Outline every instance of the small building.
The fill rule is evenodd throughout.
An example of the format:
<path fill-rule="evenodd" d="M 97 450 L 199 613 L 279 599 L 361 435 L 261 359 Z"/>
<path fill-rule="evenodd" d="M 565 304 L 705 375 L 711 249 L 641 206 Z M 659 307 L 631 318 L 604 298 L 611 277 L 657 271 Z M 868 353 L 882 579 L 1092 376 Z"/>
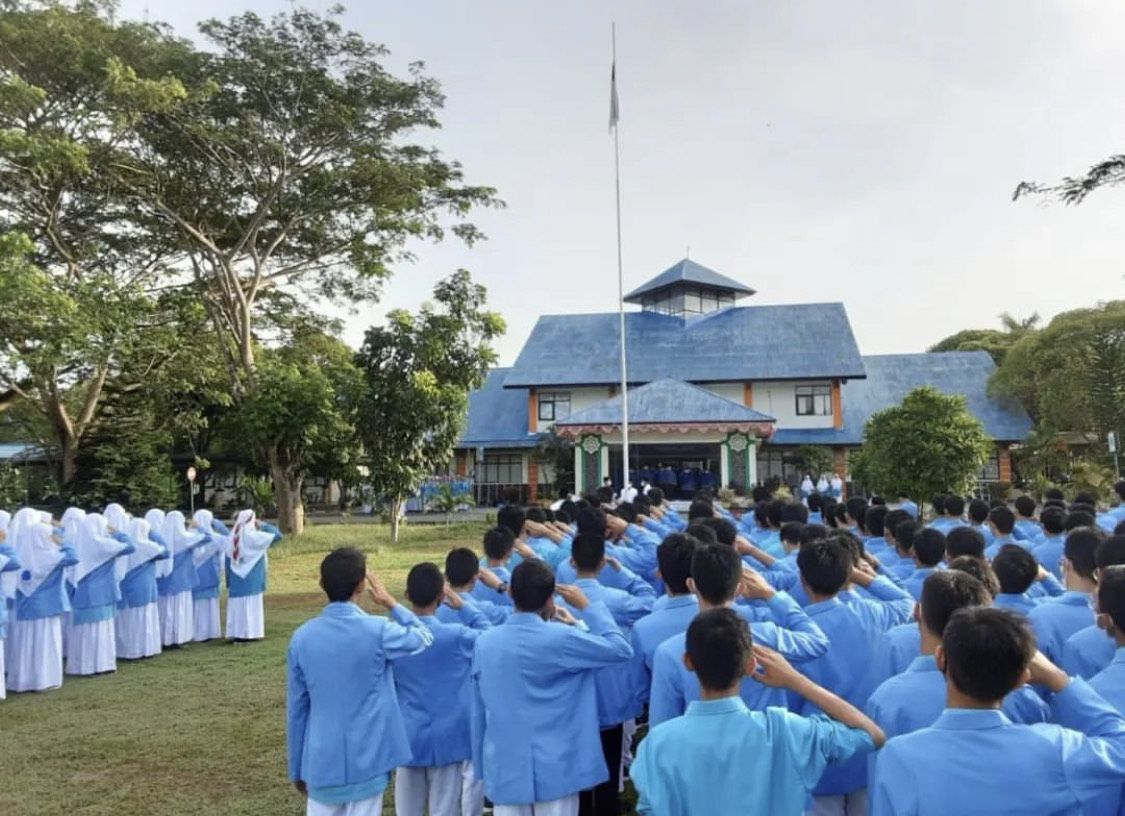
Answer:
<path fill-rule="evenodd" d="M 748 489 L 772 479 L 795 486 L 803 475 L 796 451 L 806 445 L 829 450 L 834 471 L 847 481 L 847 453 L 862 445 L 864 424 L 874 412 L 896 405 L 914 388 L 929 384 L 948 394 L 962 394 L 997 446 L 981 477 L 986 481 L 1011 481 L 1010 445 L 1026 439 L 1032 424 L 1021 405 L 989 396 L 986 386 L 996 367 L 986 352 L 861 356 L 843 303 L 739 306 L 755 290 L 686 258 L 629 294 L 625 299 L 641 309 L 625 313 L 631 475 L 634 480 L 644 478 L 684 495 L 702 486 Z M 535 451 L 549 430 L 574 441 L 575 489 L 580 492 L 598 487 L 606 476 L 620 482 L 623 437 L 619 358 L 620 316 L 614 313 L 541 316 L 512 367 L 492 370 L 482 388 L 471 395 L 467 426 L 454 457 L 456 473 L 473 477 L 479 503 L 493 503 L 507 489 L 517 488 L 525 501 L 536 496 L 554 478 Z"/>

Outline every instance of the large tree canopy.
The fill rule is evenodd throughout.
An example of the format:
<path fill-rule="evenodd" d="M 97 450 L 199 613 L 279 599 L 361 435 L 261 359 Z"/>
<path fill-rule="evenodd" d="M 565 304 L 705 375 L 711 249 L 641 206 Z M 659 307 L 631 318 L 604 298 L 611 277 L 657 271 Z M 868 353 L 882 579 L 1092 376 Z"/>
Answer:
<path fill-rule="evenodd" d="M 1038 314 L 1033 314 L 1028 318 L 1021 320 L 1006 312 L 999 316 L 1004 330 L 988 329 L 966 329 L 949 336 L 930 347 L 928 352 L 977 351 L 985 351 L 990 354 L 997 366 L 1001 365 L 1007 353 L 1013 345 L 1023 337 L 1036 331 L 1040 319 Z"/>

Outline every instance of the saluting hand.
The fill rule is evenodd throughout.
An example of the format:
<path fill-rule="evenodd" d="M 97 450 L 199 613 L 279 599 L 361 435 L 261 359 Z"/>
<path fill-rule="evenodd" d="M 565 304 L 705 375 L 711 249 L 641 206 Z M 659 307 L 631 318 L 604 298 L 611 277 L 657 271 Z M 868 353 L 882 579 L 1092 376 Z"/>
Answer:
<path fill-rule="evenodd" d="M 389 610 L 397 604 L 397 600 L 389 592 L 378 576 L 373 572 L 369 570 L 366 576 L 367 589 L 370 597 L 375 603 L 384 607 Z"/>
<path fill-rule="evenodd" d="M 459 610 L 464 606 L 464 602 L 460 595 L 452 588 L 448 582 L 445 582 L 443 591 L 444 601 L 448 606 L 454 610 Z"/>
<path fill-rule="evenodd" d="M 478 572 L 478 579 L 489 588 L 496 590 L 499 588 L 502 582 L 496 574 L 487 568 L 480 568 Z"/>
<path fill-rule="evenodd" d="M 796 683 L 801 680 L 802 676 L 780 653 L 759 644 L 754 644 L 752 648 L 754 657 L 757 662 L 757 671 L 753 674 L 754 679 L 767 686 L 779 688 L 791 688 Z"/>
<path fill-rule="evenodd" d="M 577 626 L 577 620 L 566 608 L 556 605 L 554 615 L 554 620 L 569 626 Z"/>
<path fill-rule="evenodd" d="M 587 597 L 581 589 L 574 585 L 560 584 L 556 586 L 556 592 L 572 607 L 578 610 L 583 610 L 589 605 L 589 601 Z"/>
<path fill-rule="evenodd" d="M 740 593 L 749 600 L 768 600 L 776 594 L 776 590 L 766 582 L 760 574 L 748 567 L 743 567 L 740 583 Z"/>

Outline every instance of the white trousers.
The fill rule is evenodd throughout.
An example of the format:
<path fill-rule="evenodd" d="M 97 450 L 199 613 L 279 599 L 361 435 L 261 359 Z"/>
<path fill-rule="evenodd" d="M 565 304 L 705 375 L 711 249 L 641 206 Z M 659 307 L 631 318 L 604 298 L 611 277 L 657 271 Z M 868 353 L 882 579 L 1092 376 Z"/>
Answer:
<path fill-rule="evenodd" d="M 160 619 L 162 643 L 164 647 L 176 645 L 182 645 L 191 641 L 194 633 L 194 612 L 192 595 L 190 589 L 179 593 L 159 597 Z"/>
<path fill-rule="evenodd" d="M 846 795 L 814 796 L 812 807 L 806 812 L 806 816 L 868 816 L 868 790 L 865 788 Z"/>
<path fill-rule="evenodd" d="M 0 700 L 6 699 L 5 663 L 4 656 L 5 649 L 4 644 L 0 644 Z M 0 597 L 0 604 L 5 601 Z"/>
<path fill-rule="evenodd" d="M 16 692 L 41 691 L 61 687 L 63 682 L 62 615 L 30 620 L 17 620 L 14 614 L 9 622 L 6 642 L 7 654 L 8 690 Z"/>
<path fill-rule="evenodd" d="M 471 760 L 463 762 L 462 777 L 462 795 L 461 800 L 462 816 L 481 816 L 484 805 L 484 782 L 476 778 L 473 772 L 473 765 Z"/>
<path fill-rule="evenodd" d="M 251 596 L 228 598 L 227 613 L 226 638 L 234 640 L 256 640 L 264 638 L 265 632 L 263 592 Z"/>
<path fill-rule="evenodd" d="M 333 805 L 319 803 L 310 798 L 307 801 L 306 816 L 381 816 L 384 795 L 382 791 L 378 795 L 360 801 Z"/>
<path fill-rule="evenodd" d="M 118 659 L 139 659 L 158 655 L 162 652 L 159 602 L 153 602 L 144 606 L 128 608 L 118 610 L 115 621 L 117 652 Z"/>
<path fill-rule="evenodd" d="M 577 816 L 579 805 L 579 794 L 574 794 L 570 796 L 545 802 L 538 802 L 531 805 L 494 805 L 494 816 Z"/>
<path fill-rule="evenodd" d="M 463 761 L 438 767 L 401 767 L 396 770 L 394 796 L 396 816 L 425 816 L 428 807 L 429 816 L 461 816 Z"/>
<path fill-rule="evenodd" d="M 116 671 L 116 636 L 113 617 L 95 623 L 77 624 L 71 623 L 68 628 L 67 640 L 68 648 L 66 659 L 66 675 L 90 675 Z"/>
<path fill-rule="evenodd" d="M 201 642 L 221 637 L 220 614 L 219 598 L 193 600 L 194 616 L 194 641 Z"/>

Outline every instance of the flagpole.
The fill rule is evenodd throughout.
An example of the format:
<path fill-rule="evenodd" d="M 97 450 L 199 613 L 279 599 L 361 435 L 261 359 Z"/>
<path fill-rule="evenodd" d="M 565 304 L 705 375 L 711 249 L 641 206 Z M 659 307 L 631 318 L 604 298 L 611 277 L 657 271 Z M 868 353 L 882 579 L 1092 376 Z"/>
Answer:
<path fill-rule="evenodd" d="M 622 492 L 629 485 L 629 430 L 627 360 L 626 349 L 626 329 L 624 305 L 624 285 L 622 251 L 620 172 L 619 143 L 619 114 L 617 98 L 615 70 L 616 62 L 616 35 L 614 22 L 611 27 L 613 65 L 611 78 L 612 86 L 612 120 L 614 137 L 616 220 L 617 257 L 619 297 L 620 355 L 622 410 L 623 463 Z"/>

